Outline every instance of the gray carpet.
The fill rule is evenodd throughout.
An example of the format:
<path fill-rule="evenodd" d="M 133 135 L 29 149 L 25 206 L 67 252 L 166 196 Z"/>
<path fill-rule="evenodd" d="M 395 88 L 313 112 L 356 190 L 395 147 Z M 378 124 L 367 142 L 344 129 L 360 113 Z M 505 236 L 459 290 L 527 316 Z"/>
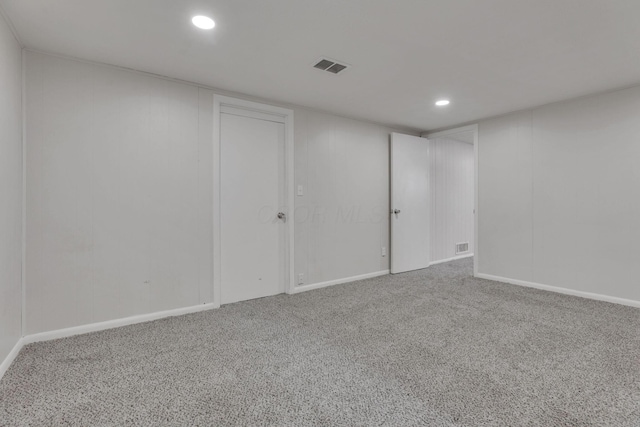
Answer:
<path fill-rule="evenodd" d="M 400 275 L 382 277 L 290 296 L 284 295 L 229 305 L 216 310 L 26 346 L 0 383 L 0 424 L 4 426 L 41 425 L 100 426 L 104 425 L 327 426 L 640 426 L 640 313 L 637 309 L 471 278 L 472 262 L 468 259 Z"/>

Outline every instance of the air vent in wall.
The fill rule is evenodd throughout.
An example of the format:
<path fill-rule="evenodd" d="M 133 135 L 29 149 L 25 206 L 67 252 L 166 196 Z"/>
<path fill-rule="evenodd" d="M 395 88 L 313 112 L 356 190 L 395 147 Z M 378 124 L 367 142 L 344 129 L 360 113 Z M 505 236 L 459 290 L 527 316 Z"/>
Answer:
<path fill-rule="evenodd" d="M 469 243 L 467 242 L 463 242 L 465 243 L 457 243 L 456 246 L 456 254 L 460 254 L 463 253 L 468 252 L 469 248 Z"/>
<path fill-rule="evenodd" d="M 333 60 L 325 58 L 321 58 L 315 63 L 314 68 L 315 68 L 335 74 L 338 74 L 349 68 L 349 65 L 339 63 Z"/>

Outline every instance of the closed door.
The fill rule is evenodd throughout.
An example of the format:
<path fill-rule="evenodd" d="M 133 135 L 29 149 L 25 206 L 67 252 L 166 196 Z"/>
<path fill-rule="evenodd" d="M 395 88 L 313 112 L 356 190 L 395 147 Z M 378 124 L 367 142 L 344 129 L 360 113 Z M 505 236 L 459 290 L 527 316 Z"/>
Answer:
<path fill-rule="evenodd" d="M 391 185 L 391 273 L 399 273 L 428 267 L 430 262 L 430 185 L 429 181 L 430 151 L 430 144 L 428 139 L 394 133 L 391 136 L 391 147 L 390 151 L 391 159 L 390 169 Z"/>
<path fill-rule="evenodd" d="M 220 204 L 221 208 L 220 253 L 221 300 L 223 304 L 273 295 L 284 292 L 285 270 L 285 218 L 281 213 L 287 212 L 283 209 L 285 190 L 285 124 L 275 116 L 230 108 L 222 108 L 220 120 L 220 149 L 221 175 Z"/>

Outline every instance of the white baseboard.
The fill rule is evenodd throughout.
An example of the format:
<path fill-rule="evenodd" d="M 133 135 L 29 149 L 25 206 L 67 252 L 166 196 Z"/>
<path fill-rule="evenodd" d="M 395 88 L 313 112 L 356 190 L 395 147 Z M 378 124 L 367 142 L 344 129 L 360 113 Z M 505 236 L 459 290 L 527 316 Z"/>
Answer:
<path fill-rule="evenodd" d="M 537 283 L 491 275 L 482 273 L 479 273 L 474 276 L 479 278 L 516 285 L 549 291 L 564 294 L 602 301 L 640 308 L 640 301 L 626 299 L 622 298 L 587 292 L 570 289 Z"/>
<path fill-rule="evenodd" d="M 219 305 L 212 303 L 199 305 L 145 314 L 95 323 L 62 329 L 27 335 L 22 339 L 24 345 L 32 343 L 56 339 L 82 334 L 104 330 L 140 323 L 176 316 L 193 313 L 218 308 Z"/>
<path fill-rule="evenodd" d="M 318 283 L 299 286 L 295 287 L 292 293 L 294 294 L 335 285 L 339 284 L 343 284 L 356 281 L 387 275 L 389 274 L 389 269 L 381 271 L 345 278 L 322 282 Z"/>
<path fill-rule="evenodd" d="M 434 261 L 429 263 L 429 266 L 435 265 L 448 262 L 466 258 L 472 257 L 475 255 L 472 253 L 468 254 L 460 255 L 445 259 Z"/>
<path fill-rule="evenodd" d="M 22 348 L 25 344 L 23 338 L 20 338 L 10 352 L 0 364 L 0 380 L 2 378 Z"/>

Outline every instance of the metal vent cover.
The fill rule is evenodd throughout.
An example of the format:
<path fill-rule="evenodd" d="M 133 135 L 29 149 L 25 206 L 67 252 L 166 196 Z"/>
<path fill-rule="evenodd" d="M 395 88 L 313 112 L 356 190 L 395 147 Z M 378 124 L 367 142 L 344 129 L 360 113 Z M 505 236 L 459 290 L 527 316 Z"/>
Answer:
<path fill-rule="evenodd" d="M 347 68 L 347 66 L 341 64 L 335 63 L 326 70 L 335 74 L 337 74 L 339 73 Z"/>
<path fill-rule="evenodd" d="M 344 71 L 351 66 L 347 65 L 349 64 L 339 63 L 338 61 L 326 58 L 327 57 L 322 57 L 315 62 L 313 66 L 314 68 L 332 73 L 333 74 L 338 74 Z"/>
<path fill-rule="evenodd" d="M 322 70 L 326 70 L 330 67 L 334 65 L 336 63 L 326 59 L 322 59 L 314 65 L 314 67 Z"/>
<path fill-rule="evenodd" d="M 464 253 L 469 251 L 469 244 L 468 242 L 464 242 L 462 243 L 457 243 L 456 246 L 456 254 L 459 254 Z"/>

